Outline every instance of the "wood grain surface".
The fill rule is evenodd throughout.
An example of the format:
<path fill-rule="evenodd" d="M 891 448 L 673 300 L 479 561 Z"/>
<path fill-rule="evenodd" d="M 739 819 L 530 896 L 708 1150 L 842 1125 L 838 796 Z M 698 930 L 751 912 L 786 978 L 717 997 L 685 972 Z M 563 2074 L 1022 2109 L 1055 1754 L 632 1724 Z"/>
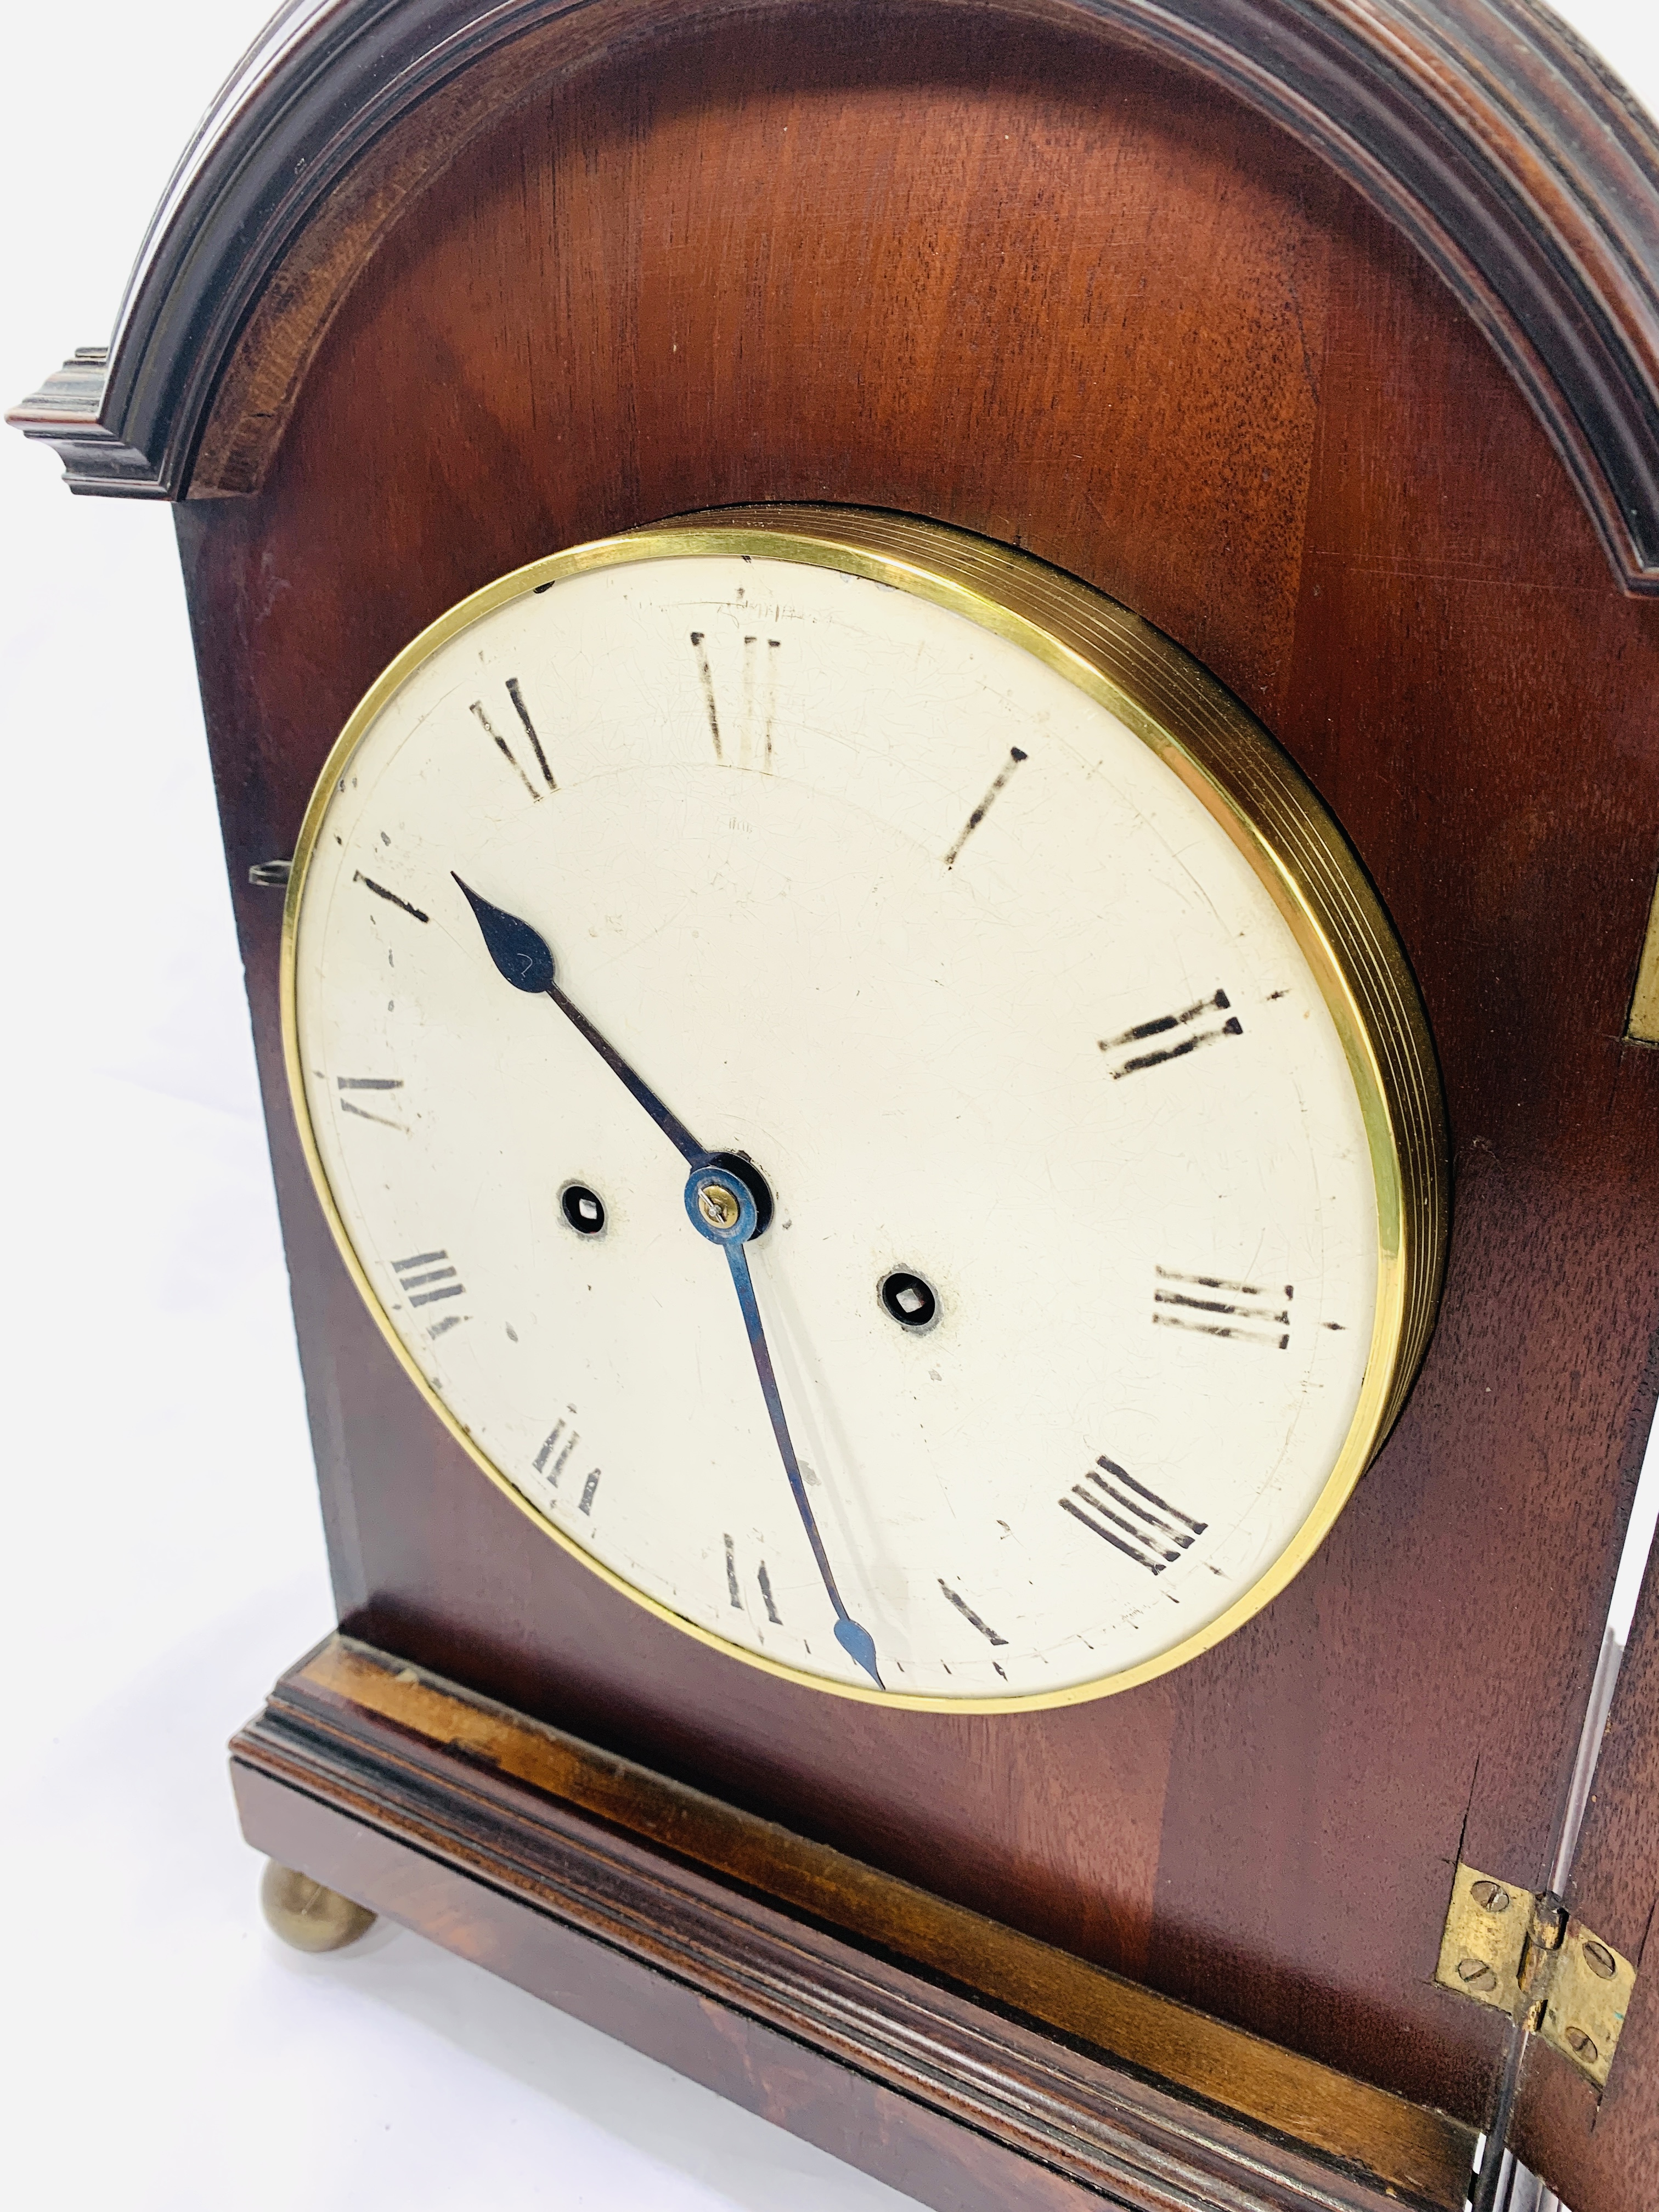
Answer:
<path fill-rule="evenodd" d="M 574 1932 L 698 1992 L 720 2021 L 690 2033 L 661 1982 L 654 2024 L 630 2019 L 634 2037 L 695 2074 L 738 2051 L 748 2058 L 744 2100 L 768 2111 L 777 2091 L 769 2063 L 746 2048 L 758 2028 L 784 2032 L 813 2053 L 827 2088 L 811 2089 L 790 2124 L 891 2179 L 893 2146 L 866 2142 L 845 2068 L 968 2126 L 944 2170 L 908 2157 L 904 2181 L 939 2205 L 1115 2202 L 1147 2209 L 1202 2202 L 1239 2212 L 1340 2207 L 1373 2212 L 1393 2202 L 1461 2212 L 1474 2147 L 1474 2131 L 1250 2038 L 806 1841 L 349 1640 L 334 1638 L 289 1674 L 232 1747 L 234 1777 L 249 1840 L 289 1864 L 451 1942 L 459 1919 L 471 1956 L 497 1931 L 488 1960 L 535 1989 L 549 1943 L 576 1964 L 557 1991 L 605 1978 Z M 442 1893 L 469 1877 L 495 1892 L 445 1909 L 431 1875 L 409 1881 L 410 1852 L 420 1852 Z M 540 1942 L 501 1936 L 536 1918 Z M 812 2081 L 798 2057 L 787 2078 Z"/>
<path fill-rule="evenodd" d="M 1481 333 L 1401 237 L 1291 137 L 1200 78 L 1101 36 L 939 3 L 853 18 L 835 7 L 628 44 L 478 135 L 384 239 L 317 350 L 262 491 L 182 506 L 178 519 L 252 1002 L 341 1616 L 354 1634 L 1012 1927 L 1419 2102 L 1480 2121 L 1495 2081 L 1502 2023 L 1431 1983 L 1455 1856 L 1542 1883 L 1654 1393 L 1659 1060 L 1620 1039 L 1659 855 L 1659 608 L 1620 593 L 1566 471 Z M 535 1534 L 425 1413 L 356 1300 L 307 1187 L 283 1090 L 275 1006 L 279 898 L 245 888 L 248 864 L 286 856 L 325 750 L 370 679 L 426 621 L 496 574 L 560 545 L 694 507 L 791 498 L 848 501 L 927 515 L 1021 545 L 1126 601 L 1204 661 L 1285 741 L 1355 840 L 1416 964 L 1444 1066 L 1459 1170 L 1449 1279 L 1439 1332 L 1402 1423 L 1319 1556 L 1286 1594 L 1216 1652 L 1143 1691 L 1045 1716 L 955 1719 L 851 1708 L 689 1645 Z"/>
<path fill-rule="evenodd" d="M 1640 107 L 1562 23 L 1528 0 L 952 0 L 1006 18 L 1053 21 L 1079 39 L 1096 27 L 1182 64 L 1249 101 L 1345 177 L 1415 243 L 1484 331 L 1551 435 L 1627 589 L 1659 591 L 1659 136 Z M 186 152 L 144 240 L 102 374 L 93 380 L 70 363 L 8 418 L 56 447 L 76 490 L 168 498 L 258 488 L 323 332 L 375 243 L 427 182 L 516 100 L 543 100 L 569 70 L 668 33 L 714 29 L 746 10 L 775 19 L 789 6 L 821 11 L 822 0 L 333 0 L 326 9 L 281 12 L 223 87 Z M 835 33 L 842 52 L 884 52 L 896 9 L 842 3 Z"/>

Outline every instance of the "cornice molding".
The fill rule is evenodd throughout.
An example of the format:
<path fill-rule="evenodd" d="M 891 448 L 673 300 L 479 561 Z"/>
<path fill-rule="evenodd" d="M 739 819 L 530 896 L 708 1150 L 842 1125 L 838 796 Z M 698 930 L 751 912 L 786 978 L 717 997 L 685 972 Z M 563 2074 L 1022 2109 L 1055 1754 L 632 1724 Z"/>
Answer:
<path fill-rule="evenodd" d="M 1550 434 L 1626 590 L 1659 593 L 1659 132 L 1630 94 L 1555 17 L 1528 0 L 976 0 L 994 10 L 1092 20 L 1225 88 L 1263 112 L 1334 168 L 1410 238 L 1484 331 Z M 418 159 L 390 161 L 374 187 L 376 236 L 463 143 L 501 112 L 501 86 L 523 97 L 621 39 L 811 0 L 298 0 L 276 17 L 228 81 L 179 166 L 146 235 L 102 368 L 90 352 L 76 357 L 8 418 L 26 434 L 57 446 L 75 491 L 170 499 L 252 489 L 287 417 L 278 406 L 231 469 L 197 469 L 207 424 L 245 329 L 280 278 L 312 337 L 297 352 L 289 398 L 368 249 L 294 272 L 331 195 L 431 102 Z M 509 79 L 486 70 L 491 99 L 462 97 L 461 80 L 492 58 L 523 59 Z"/>

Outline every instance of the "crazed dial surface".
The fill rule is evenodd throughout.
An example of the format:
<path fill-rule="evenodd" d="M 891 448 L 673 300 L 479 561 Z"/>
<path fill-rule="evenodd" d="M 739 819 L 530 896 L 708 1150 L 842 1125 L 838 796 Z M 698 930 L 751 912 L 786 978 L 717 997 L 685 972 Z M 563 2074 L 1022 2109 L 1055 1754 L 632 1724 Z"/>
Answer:
<path fill-rule="evenodd" d="M 686 551 L 647 537 L 529 570 L 497 604 L 411 649 L 355 719 L 318 793 L 290 902 L 290 1044 L 320 1181 L 363 1286 L 413 1369 L 480 1459 L 568 1543 L 644 1599 L 708 1637 L 824 1684 L 903 1698 L 1012 1703 L 1104 1686 L 1212 1633 L 1296 1544 L 1351 1442 L 1371 1358 L 1379 1279 L 1378 1184 L 1351 1061 L 1307 958 L 1238 842 L 1146 739 L 1060 668 L 951 605 L 881 580 L 771 551 Z M 726 1260 L 687 1217 L 687 1162 L 558 1003 L 502 980 L 460 883 L 544 940 L 567 999 L 708 1150 L 752 1163 L 774 1200 L 770 1223 L 744 1249 L 806 1500 L 845 1607 L 873 1641 L 873 1667 L 850 1654 L 784 1467 Z"/>

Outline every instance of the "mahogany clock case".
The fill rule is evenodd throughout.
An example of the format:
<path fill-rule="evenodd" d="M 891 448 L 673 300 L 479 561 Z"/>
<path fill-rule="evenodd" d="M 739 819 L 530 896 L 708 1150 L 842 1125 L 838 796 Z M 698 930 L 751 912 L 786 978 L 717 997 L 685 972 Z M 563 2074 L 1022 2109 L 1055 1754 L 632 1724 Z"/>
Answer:
<path fill-rule="evenodd" d="M 533 9 L 395 118 L 267 261 L 204 394 L 155 399 L 143 485 L 173 495 L 263 1076 L 342 1626 L 364 1643 L 1346 2073 L 1481 2125 L 1501 2075 L 1504 2025 L 1431 1983 L 1455 1858 L 1543 1886 L 1655 1390 L 1659 1063 L 1625 1028 L 1659 858 L 1658 629 L 1644 482 L 1659 480 L 1659 410 L 1640 400 L 1639 346 L 1611 309 L 1553 301 L 1541 229 L 1466 191 L 1463 274 L 1444 219 L 1458 191 L 1407 171 L 1443 125 L 1390 94 L 1347 7 L 1176 9 L 1171 31 L 1143 5 L 592 5 L 560 16 Z M 1437 1333 L 1405 1414 L 1320 1553 L 1264 1613 L 1178 1673 L 1107 1701 L 1030 1716 L 957 1717 L 854 1709 L 694 1649 L 533 1534 L 410 1391 L 345 1276 L 312 1194 L 287 1101 L 276 997 L 282 901 L 247 872 L 289 855 L 319 764 L 363 690 L 422 626 L 490 579 L 559 547 L 696 509 L 783 501 L 837 502 L 932 518 L 1028 550 L 1128 605 L 1206 665 L 1284 744 L 1354 843 L 1411 957 L 1440 1054 L 1455 1159 L 1450 1266 Z M 1390 34 L 1482 53 L 1493 112 L 1608 100 L 1555 33 L 1510 4 L 1402 5 Z M 1659 198 L 1646 127 L 1623 108 L 1602 136 Z M 1659 2112 L 1632 2048 L 1622 2076 L 1640 2141 L 1659 2144 Z M 129 464 L 64 433 L 72 467 Z M 1588 2163 L 1577 2212 L 1613 2211 Z"/>

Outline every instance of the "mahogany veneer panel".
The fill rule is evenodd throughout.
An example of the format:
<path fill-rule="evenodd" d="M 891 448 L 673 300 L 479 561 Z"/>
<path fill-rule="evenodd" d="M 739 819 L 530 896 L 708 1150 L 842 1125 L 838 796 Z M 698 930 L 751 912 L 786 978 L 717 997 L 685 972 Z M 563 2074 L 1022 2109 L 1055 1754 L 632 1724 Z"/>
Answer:
<path fill-rule="evenodd" d="M 857 1707 L 773 1680 L 675 1637 L 547 1543 L 478 1475 L 410 1392 L 346 1283 L 309 1191 L 284 1098 L 275 1011 L 277 900 L 238 892 L 339 1603 L 353 1632 L 942 1893 L 1418 2100 L 1483 2117 L 1502 2024 L 1430 1984 L 1464 1815 L 1467 1856 L 1542 1881 L 1651 1396 L 1659 1062 L 1620 1040 L 1654 874 L 1659 608 L 1620 597 L 1559 465 L 1481 337 L 1402 243 L 1316 162 L 1222 94 L 1109 42 L 939 5 L 886 10 L 856 52 L 836 9 L 617 53 L 469 146 L 373 258 L 325 339 L 264 493 L 185 506 L 178 515 L 233 872 L 287 854 L 325 750 L 362 690 L 416 629 L 468 590 L 556 546 L 691 507 L 780 499 L 839 500 L 922 514 L 1017 543 L 1124 599 L 1199 656 L 1279 732 L 1346 823 L 1416 962 L 1445 1065 L 1459 1173 L 1450 1278 L 1440 1332 L 1402 1424 L 1314 1565 L 1251 1626 L 1177 1675 L 1104 1703 L 1028 1717 L 921 1717 Z"/>

